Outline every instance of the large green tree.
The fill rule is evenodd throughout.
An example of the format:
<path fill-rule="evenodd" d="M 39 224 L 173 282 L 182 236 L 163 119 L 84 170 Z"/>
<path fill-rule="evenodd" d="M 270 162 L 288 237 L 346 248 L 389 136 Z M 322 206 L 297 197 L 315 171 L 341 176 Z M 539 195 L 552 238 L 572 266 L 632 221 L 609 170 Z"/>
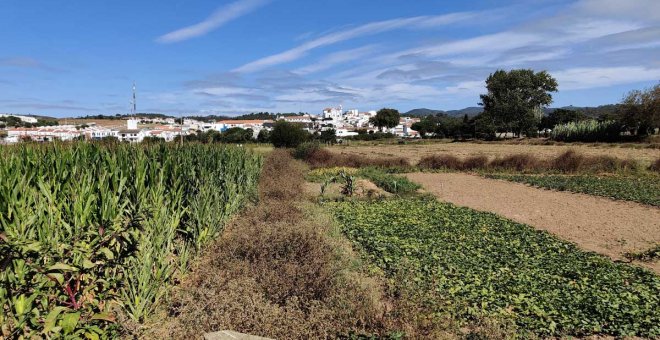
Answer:
<path fill-rule="evenodd" d="M 278 120 L 275 124 L 270 136 L 271 143 L 276 147 L 284 147 L 289 148 L 296 147 L 309 139 L 310 135 L 303 127 L 302 124 L 292 123 L 282 120 Z"/>
<path fill-rule="evenodd" d="M 398 110 L 389 108 L 383 108 L 378 111 L 375 117 L 372 117 L 370 120 L 371 123 L 377 127 L 382 131 L 382 128 L 391 128 L 396 127 L 399 123 L 400 118 L 400 114 Z"/>
<path fill-rule="evenodd" d="M 546 116 L 543 117 L 541 121 L 540 128 L 545 129 L 551 129 L 555 126 L 561 124 L 566 124 L 572 122 L 578 122 L 587 119 L 586 115 L 580 111 L 560 108 L 555 110 L 551 112 Z"/>
<path fill-rule="evenodd" d="M 653 87 L 643 90 L 633 90 L 627 94 L 622 103 L 622 108 L 618 116 L 618 120 L 627 128 L 632 132 L 639 135 L 646 135 L 652 133 L 655 128 L 660 128 L 660 83 Z"/>
<path fill-rule="evenodd" d="M 557 92 L 558 83 L 547 71 L 535 72 L 530 69 L 518 69 L 509 71 L 497 70 L 486 79 L 487 94 L 481 94 L 481 103 L 484 107 L 484 118 L 489 119 L 498 131 L 514 132 L 521 136 L 524 132 L 535 130 L 542 116 L 542 109 L 552 102 L 551 92 Z"/>

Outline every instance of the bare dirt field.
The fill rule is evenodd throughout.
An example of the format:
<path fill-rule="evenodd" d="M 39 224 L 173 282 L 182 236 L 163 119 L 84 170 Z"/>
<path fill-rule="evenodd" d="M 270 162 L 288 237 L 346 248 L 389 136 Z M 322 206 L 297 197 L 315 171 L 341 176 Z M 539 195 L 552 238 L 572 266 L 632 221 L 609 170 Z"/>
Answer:
<path fill-rule="evenodd" d="M 623 259 L 622 254 L 629 252 L 640 252 L 660 243 L 660 209 L 629 202 L 618 201 L 587 195 L 538 189 L 521 184 L 484 178 L 473 175 L 457 173 L 413 173 L 406 175 L 409 179 L 423 185 L 424 189 L 444 201 L 478 210 L 492 212 L 521 223 L 550 232 L 564 239 L 575 243 L 583 249 L 600 253 L 617 260 Z M 639 263 L 660 274 L 660 263 Z"/>
<path fill-rule="evenodd" d="M 89 119 L 67 118 L 58 119 L 59 125 L 80 125 L 94 123 L 100 127 L 126 127 L 126 120 L 95 119 Z"/>
<path fill-rule="evenodd" d="M 464 157 L 478 155 L 483 155 L 493 158 L 513 154 L 532 154 L 540 158 L 547 157 L 553 157 L 571 149 L 586 155 L 607 155 L 625 159 L 634 159 L 649 164 L 654 160 L 660 157 L 660 149 L 625 147 L 619 144 L 606 145 L 602 144 L 544 145 L 526 144 L 491 143 L 445 143 L 440 142 L 431 144 L 413 143 L 401 145 L 397 144 L 363 145 L 336 146 L 328 149 L 334 152 L 373 157 L 406 157 L 411 163 L 415 164 L 423 157 L 436 154 L 449 154 L 459 157 Z"/>

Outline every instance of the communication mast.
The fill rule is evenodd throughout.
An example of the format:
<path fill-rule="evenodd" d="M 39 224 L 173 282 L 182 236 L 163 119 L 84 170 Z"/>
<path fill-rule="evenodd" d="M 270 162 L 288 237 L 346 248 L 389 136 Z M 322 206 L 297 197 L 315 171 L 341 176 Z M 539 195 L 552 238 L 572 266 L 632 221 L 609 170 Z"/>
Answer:
<path fill-rule="evenodd" d="M 133 116 L 134 117 L 136 113 L 136 86 L 134 81 L 133 83 L 132 92 L 131 111 L 131 116 Z"/>

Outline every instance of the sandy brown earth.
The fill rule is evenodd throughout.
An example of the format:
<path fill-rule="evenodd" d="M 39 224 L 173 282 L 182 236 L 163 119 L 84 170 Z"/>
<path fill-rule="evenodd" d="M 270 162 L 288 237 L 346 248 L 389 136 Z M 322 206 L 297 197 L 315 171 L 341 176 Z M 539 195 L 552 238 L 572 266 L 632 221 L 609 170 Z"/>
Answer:
<path fill-rule="evenodd" d="M 440 143 L 422 144 L 415 143 L 400 145 L 396 144 L 335 146 L 329 149 L 339 153 L 355 154 L 372 157 L 389 157 L 393 156 L 406 158 L 415 165 L 422 157 L 439 154 L 449 154 L 459 157 L 464 157 L 478 155 L 483 155 L 493 158 L 500 156 L 525 153 L 532 154 L 540 158 L 556 156 L 570 149 L 575 150 L 586 155 L 607 155 L 625 159 L 634 159 L 649 164 L 654 160 L 660 157 L 660 149 L 624 147 L 618 144 L 605 145 L 599 144 L 547 145 L 490 143 Z"/>
<path fill-rule="evenodd" d="M 617 201 L 588 195 L 539 189 L 517 183 L 484 178 L 474 175 L 458 173 L 407 173 L 408 178 L 422 185 L 426 191 L 432 193 L 442 200 L 479 210 L 492 212 L 508 218 L 552 233 L 564 239 L 575 243 L 583 249 L 600 253 L 617 260 L 623 259 L 622 254 L 626 252 L 640 252 L 660 243 L 660 209 L 629 202 Z M 660 273 L 660 262 L 639 264 Z"/>
<path fill-rule="evenodd" d="M 356 179 L 354 185 L 355 189 L 354 195 L 357 197 L 388 197 L 392 195 L 380 188 L 370 181 L 365 179 Z M 306 182 L 304 188 L 306 194 L 310 197 L 318 197 L 321 192 L 322 183 L 310 182 Z M 342 196 L 341 191 L 341 185 L 337 183 L 329 184 L 325 191 L 325 198 L 338 198 Z"/>

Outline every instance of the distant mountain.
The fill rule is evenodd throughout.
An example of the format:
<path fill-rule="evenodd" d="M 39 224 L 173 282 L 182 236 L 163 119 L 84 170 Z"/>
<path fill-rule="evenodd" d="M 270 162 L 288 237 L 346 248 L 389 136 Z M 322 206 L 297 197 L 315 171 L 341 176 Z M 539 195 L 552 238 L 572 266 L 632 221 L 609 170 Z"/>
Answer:
<path fill-rule="evenodd" d="M 469 118 L 477 115 L 483 112 L 483 108 L 481 107 L 468 107 L 463 109 L 446 111 L 445 113 L 449 116 L 458 117 L 462 117 L 467 114 Z"/>
<path fill-rule="evenodd" d="M 462 118 L 466 113 L 469 117 L 473 117 L 483 112 L 483 107 L 468 107 L 460 110 L 436 110 L 424 108 L 414 109 L 402 114 L 404 116 L 413 116 L 422 117 L 432 115 L 442 114 L 448 116 Z M 550 108 L 545 108 L 544 112 L 546 115 L 558 109 L 565 109 L 578 111 L 582 111 L 587 116 L 593 118 L 606 117 L 611 116 L 620 110 L 620 104 L 609 104 L 593 107 L 582 107 L 570 106 Z"/>
<path fill-rule="evenodd" d="M 420 117 L 432 115 L 436 115 L 445 112 L 441 110 L 433 110 L 424 108 L 420 108 L 418 109 L 414 109 L 407 112 L 402 115 L 407 116 L 420 116 Z"/>
<path fill-rule="evenodd" d="M 483 111 L 483 107 L 468 107 L 463 109 L 457 110 L 448 110 L 450 111 L 428 109 L 424 108 L 414 109 L 402 114 L 404 116 L 413 116 L 422 117 L 432 115 L 436 115 L 440 114 L 453 117 L 463 117 L 466 113 L 470 118 L 479 114 Z"/>

